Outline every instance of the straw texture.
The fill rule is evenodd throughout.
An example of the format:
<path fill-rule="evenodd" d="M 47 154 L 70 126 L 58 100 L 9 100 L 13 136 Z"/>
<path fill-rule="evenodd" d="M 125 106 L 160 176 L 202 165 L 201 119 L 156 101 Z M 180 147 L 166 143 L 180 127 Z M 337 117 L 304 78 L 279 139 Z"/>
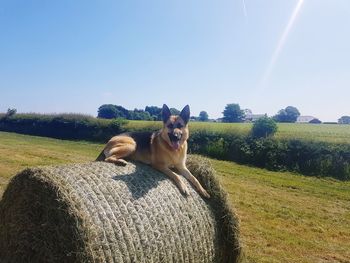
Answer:
<path fill-rule="evenodd" d="M 124 167 L 102 162 L 56 166 L 27 169 L 15 176 L 8 186 L 0 203 L 0 262 L 168 262 L 238 262 L 240 258 L 239 228 L 237 218 L 227 203 L 225 194 L 216 180 L 212 169 L 207 160 L 197 157 L 189 157 L 188 168 L 203 184 L 212 196 L 211 200 L 205 200 L 189 185 L 190 197 L 184 197 L 170 179 L 146 165 L 138 163 L 130 163 Z"/>

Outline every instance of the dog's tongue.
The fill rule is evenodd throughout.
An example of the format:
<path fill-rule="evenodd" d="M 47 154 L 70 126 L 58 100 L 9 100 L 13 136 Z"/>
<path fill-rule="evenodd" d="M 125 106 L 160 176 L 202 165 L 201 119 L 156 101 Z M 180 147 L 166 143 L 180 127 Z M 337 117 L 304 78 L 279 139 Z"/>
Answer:
<path fill-rule="evenodd" d="M 177 148 L 178 150 L 180 146 L 180 142 L 178 141 L 173 141 L 172 144 L 173 149 L 177 150 Z"/>

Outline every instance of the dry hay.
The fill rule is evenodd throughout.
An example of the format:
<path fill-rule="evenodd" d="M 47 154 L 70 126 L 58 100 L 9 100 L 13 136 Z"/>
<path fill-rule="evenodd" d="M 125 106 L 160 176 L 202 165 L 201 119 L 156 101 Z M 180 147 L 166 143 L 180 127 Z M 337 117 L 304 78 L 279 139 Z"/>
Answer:
<path fill-rule="evenodd" d="M 204 200 L 189 185 L 190 195 L 186 199 L 166 176 L 145 165 L 138 163 L 129 163 L 125 168 L 101 162 L 34 168 L 25 170 L 13 178 L 5 192 L 0 204 L 0 262 L 168 262 L 240 262 L 241 249 L 239 239 L 238 219 L 228 205 L 225 194 L 215 178 L 213 170 L 206 159 L 191 155 L 188 162 L 189 169 L 202 183 L 212 196 L 211 200 Z"/>

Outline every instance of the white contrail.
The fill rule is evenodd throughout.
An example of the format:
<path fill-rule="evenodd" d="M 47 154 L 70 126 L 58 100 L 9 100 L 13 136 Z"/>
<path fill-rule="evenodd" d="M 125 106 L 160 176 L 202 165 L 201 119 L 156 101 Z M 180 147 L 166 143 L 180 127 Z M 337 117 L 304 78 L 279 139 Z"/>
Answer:
<path fill-rule="evenodd" d="M 276 62 L 279 56 L 288 36 L 291 29 L 292 28 L 295 21 L 301 8 L 304 1 L 305 0 L 299 0 L 293 12 L 285 29 L 279 40 L 275 50 L 273 54 L 269 64 L 264 74 L 260 84 L 260 87 L 264 87 L 266 84 L 270 76 Z"/>
<path fill-rule="evenodd" d="M 247 11 L 246 7 L 245 0 L 242 0 L 243 6 L 244 16 L 247 17 L 248 15 L 247 16 Z"/>

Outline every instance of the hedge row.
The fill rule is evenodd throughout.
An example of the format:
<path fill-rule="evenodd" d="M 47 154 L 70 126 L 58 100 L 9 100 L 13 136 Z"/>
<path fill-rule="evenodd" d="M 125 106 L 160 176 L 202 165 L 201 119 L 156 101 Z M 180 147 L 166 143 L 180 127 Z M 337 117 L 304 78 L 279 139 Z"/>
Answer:
<path fill-rule="evenodd" d="M 350 180 L 350 144 L 335 144 L 323 142 L 317 142 L 298 140 L 280 140 L 272 138 L 262 139 L 254 139 L 246 135 L 211 132 L 203 130 L 198 130 L 191 133 L 189 141 L 189 152 L 194 153 L 201 154 L 218 159 L 234 161 L 243 164 L 248 164 L 268 169 L 281 171 L 286 170 L 299 172 L 306 175 L 329 176 L 342 180 Z M 121 120 L 113 120 L 97 119 L 89 116 L 73 114 L 51 115 L 29 114 L 18 114 L 9 117 L 4 115 L 0 116 L 0 131 L 5 131 L 65 139 L 87 140 L 94 141 L 105 142 L 113 136 L 125 130 L 124 127 L 125 121 Z"/>
<path fill-rule="evenodd" d="M 9 117 L 5 115 L 0 116 L 0 131 L 5 131 L 33 135 L 57 138 L 61 139 L 84 140 L 106 142 L 113 136 L 121 132 L 122 130 L 122 125 L 126 122 L 123 120 L 112 120 L 98 119 L 90 116 L 78 114 L 65 114 L 53 115 L 31 114 L 17 114 Z"/>
<path fill-rule="evenodd" d="M 255 139 L 251 137 L 239 135 L 214 133 L 203 131 L 192 133 L 189 142 L 189 148 L 190 152 L 206 155 L 217 159 L 234 161 L 243 164 L 248 164 L 272 170 L 285 171 L 285 170 L 298 172 L 306 175 L 325 176 L 329 176 L 341 180 L 350 180 L 350 144 L 334 144 L 323 142 L 306 141 L 293 139 L 287 140 L 283 140 L 272 138 L 267 138 Z"/>

